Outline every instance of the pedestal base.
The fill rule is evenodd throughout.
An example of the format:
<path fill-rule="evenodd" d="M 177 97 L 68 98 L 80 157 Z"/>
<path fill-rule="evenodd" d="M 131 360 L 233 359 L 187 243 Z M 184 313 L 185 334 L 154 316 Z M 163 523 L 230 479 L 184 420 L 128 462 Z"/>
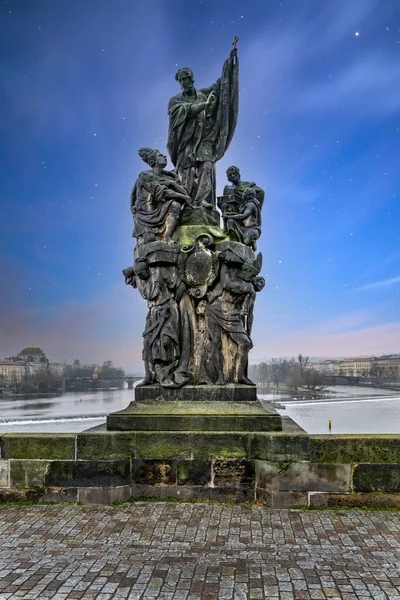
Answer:
<path fill-rule="evenodd" d="M 151 385 L 135 388 L 135 401 L 140 402 L 150 400 L 156 400 L 162 402 L 167 401 L 200 402 L 213 402 L 217 401 L 230 402 L 242 402 L 257 401 L 256 386 L 233 384 L 228 385 L 189 385 L 179 388 L 167 388 L 157 385 Z"/>
<path fill-rule="evenodd" d="M 107 420 L 107 429 L 114 431 L 151 431 L 158 432 L 176 431 L 195 432 L 202 431 L 225 432 L 282 431 L 282 417 L 272 408 L 267 411 L 258 401 L 250 402 L 228 402 L 216 401 L 210 402 L 166 401 L 152 400 L 139 402 L 134 401 L 124 410 L 108 415 Z"/>

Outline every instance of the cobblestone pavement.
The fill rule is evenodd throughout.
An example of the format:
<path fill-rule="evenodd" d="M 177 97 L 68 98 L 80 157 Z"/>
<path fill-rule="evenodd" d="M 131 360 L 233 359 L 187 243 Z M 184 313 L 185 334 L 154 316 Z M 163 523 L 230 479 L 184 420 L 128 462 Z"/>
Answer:
<path fill-rule="evenodd" d="M 269 510 L 261 507 L 244 505 L 155 503 L 135 503 L 116 507 L 48 506 L 0 506 L 0 600 L 21 598 L 81 599 L 115 600 L 149 598 L 168 600 L 267 599 L 273 600 L 337 599 L 350 600 L 371 598 L 375 600 L 400 598 L 400 513 L 351 511 L 332 512 Z"/>

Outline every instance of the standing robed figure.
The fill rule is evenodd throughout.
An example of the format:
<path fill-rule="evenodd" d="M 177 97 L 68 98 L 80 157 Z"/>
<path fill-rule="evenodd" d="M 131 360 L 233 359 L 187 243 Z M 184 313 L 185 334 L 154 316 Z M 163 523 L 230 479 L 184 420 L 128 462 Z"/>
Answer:
<path fill-rule="evenodd" d="M 235 46 L 223 66 L 221 77 L 210 87 L 198 90 L 194 86 L 193 72 L 188 68 L 179 69 L 175 77 L 182 87 L 182 93 L 171 98 L 168 108 L 169 120 L 168 151 L 182 185 L 186 188 L 196 207 L 213 208 L 216 204 L 216 190 L 215 163 L 223 157 L 230 144 L 236 128 L 238 112 L 238 65 L 237 50 Z"/>

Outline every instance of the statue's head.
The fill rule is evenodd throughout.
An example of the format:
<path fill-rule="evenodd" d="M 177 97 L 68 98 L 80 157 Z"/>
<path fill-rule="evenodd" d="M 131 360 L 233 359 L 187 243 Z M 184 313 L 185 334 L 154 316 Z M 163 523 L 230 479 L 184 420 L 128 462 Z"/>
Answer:
<path fill-rule="evenodd" d="M 238 167 L 234 166 L 230 166 L 227 170 L 226 173 L 228 181 L 236 185 L 240 182 L 240 171 Z"/>
<path fill-rule="evenodd" d="M 260 276 L 257 276 L 255 279 L 254 284 L 254 288 L 256 292 L 259 292 L 263 290 L 264 288 L 266 283 L 264 278 Z"/>
<path fill-rule="evenodd" d="M 194 90 L 194 74 L 190 68 L 185 67 L 178 70 L 175 76 L 175 80 L 179 82 L 184 92 L 188 92 Z"/>
<path fill-rule="evenodd" d="M 245 188 L 242 195 L 242 199 L 244 203 L 251 202 L 256 200 L 256 191 L 254 188 L 248 187 L 246 188 Z"/>
<path fill-rule="evenodd" d="M 134 268 L 135 273 L 136 277 L 137 277 L 142 280 L 146 280 L 149 279 L 150 275 L 150 270 L 146 259 L 140 258 L 139 259 L 135 261 Z"/>
<path fill-rule="evenodd" d="M 167 157 L 160 152 L 160 151 L 156 149 L 154 150 L 150 148 L 142 148 L 137 152 L 144 162 L 145 162 L 152 168 L 157 165 L 164 167 L 167 165 Z"/>

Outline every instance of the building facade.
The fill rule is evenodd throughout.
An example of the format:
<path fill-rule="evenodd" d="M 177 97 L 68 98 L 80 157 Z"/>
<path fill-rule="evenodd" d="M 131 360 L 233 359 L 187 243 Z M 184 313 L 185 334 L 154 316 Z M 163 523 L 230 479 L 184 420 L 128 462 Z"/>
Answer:
<path fill-rule="evenodd" d="M 0 383 L 7 383 L 7 384 L 21 381 L 25 374 L 25 370 L 26 368 L 24 362 L 17 362 L 5 360 L 0 362 Z"/>
<path fill-rule="evenodd" d="M 382 357 L 377 357 L 372 359 L 371 364 L 371 370 L 372 376 L 382 378 L 396 379 L 400 379 L 400 356 L 386 356 Z"/>

